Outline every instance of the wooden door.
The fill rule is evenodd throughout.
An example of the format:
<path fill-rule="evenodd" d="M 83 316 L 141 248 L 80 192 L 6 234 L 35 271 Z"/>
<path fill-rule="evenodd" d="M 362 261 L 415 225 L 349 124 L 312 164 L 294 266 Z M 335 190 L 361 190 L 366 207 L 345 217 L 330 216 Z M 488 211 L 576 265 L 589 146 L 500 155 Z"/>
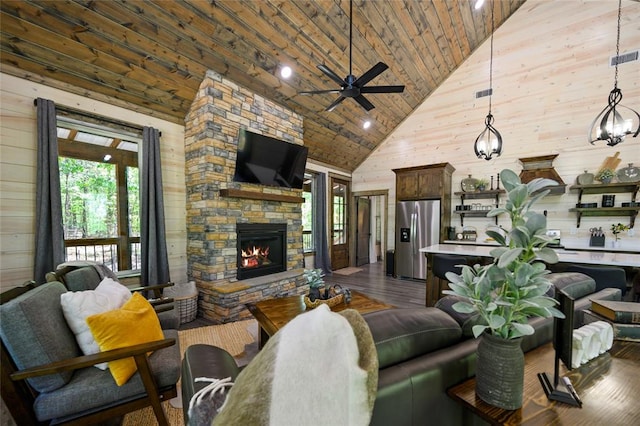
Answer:
<path fill-rule="evenodd" d="M 350 182 L 332 177 L 331 180 L 331 228 L 332 232 L 331 253 L 331 264 L 333 270 L 341 269 L 349 266 L 348 231 L 348 218 L 349 208 L 348 204 L 349 196 L 349 183 Z"/>
<path fill-rule="evenodd" d="M 361 266 L 370 262 L 370 248 L 371 230 L 370 217 L 371 211 L 370 206 L 370 202 L 369 198 L 359 197 L 357 199 L 357 217 L 356 240 L 356 266 Z"/>

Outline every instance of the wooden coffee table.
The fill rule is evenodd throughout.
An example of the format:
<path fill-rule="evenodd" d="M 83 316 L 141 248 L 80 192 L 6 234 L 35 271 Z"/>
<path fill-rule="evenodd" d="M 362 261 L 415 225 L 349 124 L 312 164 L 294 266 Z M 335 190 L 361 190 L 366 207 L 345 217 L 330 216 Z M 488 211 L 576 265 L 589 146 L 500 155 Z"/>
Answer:
<path fill-rule="evenodd" d="M 308 310 L 303 299 L 303 295 L 286 297 L 264 300 L 259 302 L 245 304 L 248 309 L 256 319 L 260 327 L 259 347 L 262 348 L 270 336 L 272 336 L 281 328 L 298 315 Z M 333 312 L 337 312 L 347 309 L 354 309 L 362 314 L 386 309 L 393 308 L 393 306 L 371 298 L 357 291 L 351 291 L 352 296 L 350 304 L 344 302 L 330 308 Z"/>
<path fill-rule="evenodd" d="M 585 424 L 600 425 L 623 425 L 640 424 L 640 405 L 637 400 L 640 392 L 640 342 L 615 341 L 610 351 L 569 372 L 561 364 L 560 375 L 569 377 L 577 393 L 583 402 L 582 408 L 548 400 L 537 377 L 537 373 L 546 372 L 552 380 L 554 364 L 554 350 L 550 343 L 529 352 L 525 354 L 525 368 L 523 406 L 517 410 L 505 410 L 489 405 L 475 396 L 475 377 L 449 389 L 448 394 L 462 405 L 493 425 L 581 425 Z"/>

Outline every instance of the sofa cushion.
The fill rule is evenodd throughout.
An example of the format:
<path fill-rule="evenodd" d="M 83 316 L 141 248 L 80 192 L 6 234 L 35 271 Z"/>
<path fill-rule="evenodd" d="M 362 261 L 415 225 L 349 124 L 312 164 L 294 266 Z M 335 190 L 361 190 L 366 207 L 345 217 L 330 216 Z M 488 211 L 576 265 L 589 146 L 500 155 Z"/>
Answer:
<path fill-rule="evenodd" d="M 105 351 L 163 339 L 163 333 L 155 311 L 148 301 L 139 293 L 135 293 L 120 309 L 110 311 L 90 316 L 87 319 L 88 325 L 101 351 Z M 130 357 L 109 362 L 109 369 L 116 383 L 121 386 L 138 370 L 134 359 Z"/>
<path fill-rule="evenodd" d="M 78 291 L 74 292 L 70 291 L 61 295 L 60 300 L 64 315 L 70 328 L 75 335 L 79 346 L 85 355 L 91 355 L 101 351 L 93 336 L 90 330 L 86 320 L 89 316 L 108 311 L 121 308 L 124 304 L 131 296 L 131 292 L 126 287 L 110 278 L 105 278 L 94 290 Z M 107 367 L 107 363 L 102 363 L 95 366 L 105 371 Z"/>
<path fill-rule="evenodd" d="M 74 335 L 67 325 L 60 303 L 60 296 L 68 290 L 62 283 L 53 281 L 39 286 L 4 304 L 0 308 L 0 334 L 4 343 L 16 364 L 18 369 L 25 369 L 78 356 L 81 354 Z M 45 376 L 27 379 L 31 386 L 39 392 L 49 392 L 64 386 L 71 378 L 73 372 L 64 372 Z"/>
<path fill-rule="evenodd" d="M 555 294 L 552 290 L 556 289 L 561 289 L 573 299 L 577 299 L 591 294 L 595 292 L 596 285 L 594 280 L 590 277 L 584 274 L 575 272 L 565 272 L 561 273 L 548 274 L 548 279 L 554 285 L 551 289 L 551 297 Z"/>
<path fill-rule="evenodd" d="M 436 308 L 429 307 L 425 308 L 389 309 L 362 315 L 368 324 L 374 339 L 378 355 L 379 367 L 381 369 L 454 344 L 461 340 L 462 333 L 460 325 L 446 313 Z"/>
<path fill-rule="evenodd" d="M 67 272 L 64 278 L 67 288 L 71 291 L 79 291 L 94 290 L 102 280 L 95 268 L 91 267 L 83 267 Z"/>

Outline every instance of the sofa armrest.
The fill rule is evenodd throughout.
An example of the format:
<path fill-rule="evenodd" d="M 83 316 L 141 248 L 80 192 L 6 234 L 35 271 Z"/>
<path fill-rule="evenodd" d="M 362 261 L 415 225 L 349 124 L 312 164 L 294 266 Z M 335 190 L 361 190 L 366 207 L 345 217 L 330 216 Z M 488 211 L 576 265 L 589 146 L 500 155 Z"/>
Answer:
<path fill-rule="evenodd" d="M 234 358 L 225 350 L 215 346 L 203 344 L 196 344 L 188 347 L 185 352 L 182 364 L 181 383 L 181 390 L 182 394 L 184 423 L 185 425 L 189 424 L 189 404 L 193 395 L 201 389 L 209 384 L 205 382 L 196 382 L 195 379 L 199 377 L 222 379 L 230 377 L 233 382 L 241 371 Z"/>

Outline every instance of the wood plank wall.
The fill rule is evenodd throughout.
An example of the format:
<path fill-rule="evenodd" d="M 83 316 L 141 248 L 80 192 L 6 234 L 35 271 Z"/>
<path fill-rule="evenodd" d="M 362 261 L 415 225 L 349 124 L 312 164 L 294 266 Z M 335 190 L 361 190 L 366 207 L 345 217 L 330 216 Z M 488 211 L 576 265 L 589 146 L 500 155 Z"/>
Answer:
<path fill-rule="evenodd" d="M 623 168 L 630 162 L 640 167 L 640 137 L 628 140 L 614 148 L 587 143 L 587 132 L 591 122 L 605 105 L 614 80 L 614 68 L 608 66 L 609 57 L 615 55 L 617 2 L 528 0 L 494 35 L 494 44 L 492 113 L 495 117 L 494 125 L 503 135 L 504 147 L 502 157 L 489 161 L 477 159 L 473 152 L 473 143 L 484 126 L 484 119 L 488 111 L 488 98 L 474 99 L 474 92 L 489 88 L 489 44 L 488 40 L 393 133 L 353 174 L 353 191 L 389 189 L 388 249 L 394 247 L 395 193 L 393 168 L 448 162 L 454 165 L 453 186 L 459 192 L 461 180 L 469 176 L 488 178 L 506 167 L 519 173 L 522 168 L 519 158 L 559 153 L 553 165 L 567 185 L 574 184 L 576 177 L 586 169 L 594 173 L 606 158 L 619 152 Z M 577 194 L 567 189 L 565 195 L 547 196 L 537 209 L 548 211 L 548 227 L 562 230 L 563 236 L 588 241 L 588 229 L 596 225 L 608 230 L 612 222 L 629 223 L 626 217 L 583 217 L 581 227 L 576 230 L 576 215 L 567 211 L 577 203 Z M 631 1 L 623 1 L 620 53 L 640 49 L 640 3 Z M 624 96 L 622 103 L 640 112 L 640 61 L 619 65 L 619 84 Z M 635 236 L 623 235 L 623 245 L 637 249 L 640 245 L 640 221 L 636 221 Z M 465 219 L 465 225 L 476 226 L 480 238 L 489 221 L 485 218 Z M 630 194 L 616 194 L 616 204 L 630 200 Z M 460 229 L 460 219 L 455 214 L 451 221 Z M 453 196 L 452 205 L 459 204 L 459 199 Z M 596 201 L 600 204 L 600 196 L 590 196 Z"/>
<path fill-rule="evenodd" d="M 166 224 L 171 279 L 177 283 L 186 282 L 186 234 L 185 221 L 186 213 L 184 138 L 184 126 L 172 123 L 28 81 L 4 74 L 0 74 L 0 183 L 0 287 L 2 291 L 20 284 L 32 278 L 34 252 L 35 228 L 34 212 L 35 208 L 36 154 L 36 109 L 32 101 L 38 97 L 50 99 L 58 104 L 72 107 L 108 117 L 157 128 L 162 132 L 161 145 Z"/>

